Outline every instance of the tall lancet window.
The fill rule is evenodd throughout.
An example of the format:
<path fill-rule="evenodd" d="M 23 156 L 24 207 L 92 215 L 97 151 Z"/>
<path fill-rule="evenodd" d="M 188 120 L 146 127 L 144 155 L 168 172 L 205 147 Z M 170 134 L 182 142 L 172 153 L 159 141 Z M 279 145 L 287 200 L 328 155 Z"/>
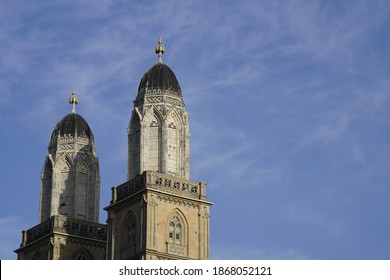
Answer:
<path fill-rule="evenodd" d="M 169 231 L 168 238 L 170 243 L 174 243 L 181 244 L 183 243 L 183 225 L 179 218 L 175 215 L 171 220 L 169 224 Z"/>
<path fill-rule="evenodd" d="M 134 215 L 130 212 L 128 215 L 127 219 L 125 221 L 123 232 L 122 245 L 123 243 L 122 254 L 122 259 L 126 259 L 130 257 L 135 254 L 136 240 L 136 221 Z"/>
<path fill-rule="evenodd" d="M 76 195 L 75 200 L 76 198 L 76 218 L 84 220 L 86 220 L 87 216 L 87 198 L 88 174 L 88 170 L 87 166 L 85 162 L 83 162 L 79 167 L 79 171 L 78 173 Z"/>
<path fill-rule="evenodd" d="M 155 171 L 159 171 L 160 151 L 160 128 L 158 120 L 155 117 L 150 123 L 149 129 L 148 146 L 148 154 L 149 152 L 148 161 L 148 165 L 147 169 Z"/>
<path fill-rule="evenodd" d="M 63 215 L 69 215 L 69 206 L 70 178 L 70 174 L 69 169 L 65 169 L 61 171 L 61 179 L 59 191 L 59 205 L 58 214 Z"/>
<path fill-rule="evenodd" d="M 135 222 L 133 218 L 131 216 L 131 219 L 129 219 L 126 229 L 126 241 L 127 245 L 134 245 L 135 243 L 135 230 L 136 232 L 135 226 Z"/>
<path fill-rule="evenodd" d="M 168 147 L 167 152 L 168 150 L 167 159 L 167 169 L 169 174 L 176 176 L 177 174 L 177 146 L 178 148 L 177 141 L 177 130 L 176 126 L 172 121 L 168 126 L 167 131 L 168 129 Z"/>
<path fill-rule="evenodd" d="M 128 136 L 128 178 L 129 180 L 140 173 L 140 142 L 140 135 L 141 137 L 140 130 L 140 121 L 138 115 L 134 112 L 130 122 Z"/>

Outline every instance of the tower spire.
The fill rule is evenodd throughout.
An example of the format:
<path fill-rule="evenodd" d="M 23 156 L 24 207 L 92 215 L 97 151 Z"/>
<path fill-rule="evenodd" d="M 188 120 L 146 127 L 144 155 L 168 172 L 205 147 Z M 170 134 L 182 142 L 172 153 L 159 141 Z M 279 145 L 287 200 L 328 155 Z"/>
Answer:
<path fill-rule="evenodd" d="M 69 99 L 69 103 L 72 104 L 72 109 L 71 113 L 76 113 L 76 106 L 78 103 L 78 97 L 76 95 L 76 91 L 74 88 L 72 91 L 72 95 Z"/>
<path fill-rule="evenodd" d="M 161 63 L 162 65 L 162 55 L 165 51 L 165 47 L 163 45 L 161 36 L 160 35 L 158 43 L 155 48 L 155 51 L 158 55 L 158 63 Z"/>

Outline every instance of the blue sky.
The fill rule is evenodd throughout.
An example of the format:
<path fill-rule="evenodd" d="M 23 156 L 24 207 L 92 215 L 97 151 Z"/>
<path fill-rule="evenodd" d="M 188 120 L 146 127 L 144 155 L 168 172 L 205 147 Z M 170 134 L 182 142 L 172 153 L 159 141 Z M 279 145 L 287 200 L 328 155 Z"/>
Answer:
<path fill-rule="evenodd" d="M 21 231 L 38 224 L 40 174 L 44 161 L 51 132 L 57 122 L 72 109 L 66 101 L 75 87 L 80 101 L 77 110 L 88 122 L 94 133 L 100 162 L 101 182 L 101 208 L 109 204 L 111 187 L 126 181 L 127 139 L 126 131 L 140 77 L 158 60 L 154 51 L 158 36 L 162 35 L 166 51 L 163 60 L 175 73 L 181 86 L 189 117 L 191 136 L 191 179 L 208 183 L 208 199 L 215 203 L 211 211 L 211 259 L 390 259 L 390 47 L 390 3 L 386 1 L 181 1 L 129 1 L 108 0 L 86 1 L 38 1 L 2 0 L 0 4 L 0 134 L 1 141 L 0 259 L 16 259 L 13 251 L 21 243 Z M 107 215 L 102 209 L 99 219 L 104 223 Z"/>

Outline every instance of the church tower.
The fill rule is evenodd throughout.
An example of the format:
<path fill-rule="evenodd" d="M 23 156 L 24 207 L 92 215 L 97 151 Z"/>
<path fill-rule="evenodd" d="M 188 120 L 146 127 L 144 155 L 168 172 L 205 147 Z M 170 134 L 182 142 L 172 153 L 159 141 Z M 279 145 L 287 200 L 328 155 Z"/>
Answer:
<path fill-rule="evenodd" d="M 189 143 L 190 137 L 187 114 L 183 100 L 180 86 L 173 71 L 166 65 L 162 63 L 162 55 L 165 50 L 160 39 L 155 49 L 158 56 L 158 62 L 145 73 L 140 82 L 135 100 L 128 131 L 128 180 L 141 173 L 146 170 L 155 171 L 187 179 L 189 179 L 189 154 L 190 150 Z"/>
<path fill-rule="evenodd" d="M 206 183 L 189 180 L 190 172 L 190 135 L 187 115 L 180 86 L 173 71 L 161 61 L 165 49 L 160 38 L 155 50 L 158 56 L 158 62 L 145 73 L 140 81 L 132 112 L 128 129 L 128 168 L 127 173 L 128 181 L 118 186 L 112 188 L 112 199 L 110 205 L 105 208 L 108 212 L 108 222 L 107 226 L 108 234 L 107 253 L 108 259 L 209 259 L 209 207 L 213 204 L 206 199 Z"/>
<path fill-rule="evenodd" d="M 15 251 L 20 259 L 105 259 L 106 226 L 99 223 L 100 186 L 99 163 L 96 152 L 93 134 L 89 126 L 82 116 L 76 113 L 76 104 L 79 102 L 74 89 L 68 103 L 72 104 L 72 111 L 58 122 L 51 135 L 46 158 L 41 175 L 41 181 L 39 223 L 36 227 L 23 232 L 23 240 L 20 248 Z"/>
<path fill-rule="evenodd" d="M 46 158 L 41 176 L 40 213 L 38 222 L 42 222 L 54 215 L 63 215 L 70 218 L 94 222 L 99 222 L 100 179 L 99 172 L 99 162 L 96 154 L 94 138 L 91 130 L 87 123 L 82 116 L 76 113 L 75 106 L 79 102 L 74 89 L 72 95 L 69 101 L 72 105 L 72 112 L 60 120 L 60 121 L 55 127 L 51 135 L 48 150 L 49 152 Z"/>

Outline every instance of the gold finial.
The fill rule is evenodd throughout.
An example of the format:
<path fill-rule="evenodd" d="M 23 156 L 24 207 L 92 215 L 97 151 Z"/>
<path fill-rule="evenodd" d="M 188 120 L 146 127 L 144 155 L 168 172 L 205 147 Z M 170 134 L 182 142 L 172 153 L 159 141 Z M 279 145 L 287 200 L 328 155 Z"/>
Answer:
<path fill-rule="evenodd" d="M 69 99 L 69 103 L 72 104 L 72 112 L 70 113 L 76 113 L 76 106 L 78 103 L 78 99 L 76 95 L 76 91 L 74 88 L 72 91 L 72 95 Z"/>
<path fill-rule="evenodd" d="M 160 35 L 159 40 L 157 46 L 155 47 L 155 51 L 158 55 L 158 63 L 162 63 L 162 55 L 165 51 L 165 47 L 163 45 L 161 36 Z"/>

